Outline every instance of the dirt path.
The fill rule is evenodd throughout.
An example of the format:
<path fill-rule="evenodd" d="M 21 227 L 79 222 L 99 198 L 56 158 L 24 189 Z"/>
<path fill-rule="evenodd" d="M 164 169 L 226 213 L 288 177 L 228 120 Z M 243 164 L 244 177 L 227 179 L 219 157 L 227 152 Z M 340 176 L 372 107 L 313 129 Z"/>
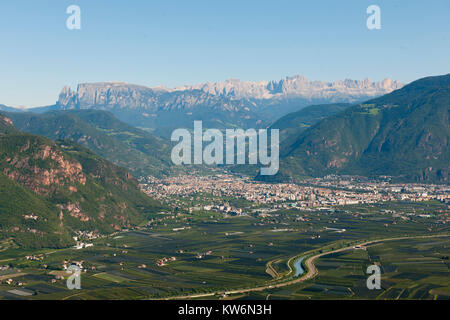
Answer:
<path fill-rule="evenodd" d="M 0 276 L 0 281 L 1 281 L 14 278 L 27 275 L 27 273 L 16 273 L 12 274 L 8 274 Z"/>

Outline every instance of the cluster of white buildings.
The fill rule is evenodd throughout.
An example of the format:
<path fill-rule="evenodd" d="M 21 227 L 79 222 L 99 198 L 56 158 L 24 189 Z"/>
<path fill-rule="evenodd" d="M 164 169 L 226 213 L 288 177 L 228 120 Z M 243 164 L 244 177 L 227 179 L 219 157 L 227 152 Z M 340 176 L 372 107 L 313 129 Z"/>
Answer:
<path fill-rule="evenodd" d="M 450 190 L 449 186 L 435 185 L 407 184 L 394 184 L 384 181 L 376 181 L 344 177 L 331 176 L 324 178 L 307 180 L 305 185 L 300 185 L 285 183 L 272 184 L 256 182 L 245 177 L 241 177 L 225 174 L 219 174 L 211 176 L 185 175 L 158 180 L 154 178 L 141 180 L 141 185 L 144 191 L 151 196 L 158 199 L 164 199 L 177 197 L 188 199 L 198 194 L 207 194 L 216 197 L 228 197 L 241 198 L 254 203 L 265 204 L 295 203 L 295 206 L 304 208 L 369 203 L 404 200 L 413 201 L 424 201 L 433 200 L 448 201 L 450 197 Z M 219 207 L 212 205 L 203 208 L 222 212 L 232 210 L 232 208 L 227 208 L 223 205 Z"/>

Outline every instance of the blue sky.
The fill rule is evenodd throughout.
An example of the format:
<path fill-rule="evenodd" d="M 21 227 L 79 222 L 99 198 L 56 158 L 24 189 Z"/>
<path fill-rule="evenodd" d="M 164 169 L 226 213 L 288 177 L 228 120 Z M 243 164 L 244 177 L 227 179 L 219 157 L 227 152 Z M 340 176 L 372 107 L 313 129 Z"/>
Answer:
<path fill-rule="evenodd" d="M 278 80 L 286 76 L 301 74 L 312 80 L 332 81 L 347 78 L 380 80 L 389 77 L 406 83 L 424 76 L 450 73 L 450 0 L 417 1 L 413 0 L 334 0 L 288 1 L 242 0 L 238 1 L 194 0 L 187 1 L 117 0 L 3 0 L 0 4 L 0 104 L 34 106 L 54 104 L 63 85 L 76 86 L 78 82 L 121 81 L 151 86 L 162 85 L 170 87 L 186 84 L 237 78 L 244 80 Z M 366 27 L 366 7 L 375 3 L 381 7 L 382 29 L 369 31 Z M 82 30 L 71 31 L 66 28 L 66 8 L 73 4 L 80 6 Z"/>

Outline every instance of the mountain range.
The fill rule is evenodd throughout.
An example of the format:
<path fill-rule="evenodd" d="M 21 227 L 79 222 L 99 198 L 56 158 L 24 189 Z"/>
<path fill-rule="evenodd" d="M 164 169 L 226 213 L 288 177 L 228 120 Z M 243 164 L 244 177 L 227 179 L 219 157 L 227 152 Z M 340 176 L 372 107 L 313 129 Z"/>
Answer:
<path fill-rule="evenodd" d="M 171 89 L 160 87 L 148 87 L 118 82 L 90 83 L 79 84 L 76 91 L 66 86 L 62 91 L 55 105 L 33 109 L 32 112 L 45 112 L 55 110 L 97 109 L 110 111 L 119 119 L 131 125 L 152 131 L 161 136 L 169 137 L 174 128 L 191 127 L 194 120 L 202 120 L 204 127 L 223 129 L 232 127 L 249 128 L 263 128 L 268 126 L 274 119 L 312 104 L 339 103 L 351 103 L 364 100 L 385 94 L 402 87 L 401 83 L 388 79 L 378 82 L 373 82 L 368 79 L 362 81 L 346 80 L 333 82 L 311 81 L 302 76 L 296 76 L 277 81 L 246 82 L 238 80 L 228 80 L 223 82 L 184 86 Z"/>
<path fill-rule="evenodd" d="M 56 106 L 32 110 L 41 114 L 24 113 L 8 113 L 15 125 L 25 132 L 42 135 L 52 139 L 68 139 L 84 146 L 99 155 L 116 164 L 127 168 L 137 175 L 169 175 L 175 171 L 169 159 L 170 143 L 167 138 L 159 138 L 145 130 L 138 129 L 114 117 L 131 118 L 128 123 L 137 122 L 147 129 L 150 122 L 143 123 L 142 117 L 152 119 L 158 129 L 180 127 L 192 128 L 190 121 L 206 119 L 207 123 L 204 127 L 215 124 L 220 128 L 244 127 L 240 106 L 263 96 L 267 98 L 251 105 L 253 109 L 245 108 L 251 122 L 262 127 L 268 124 L 270 116 L 262 116 L 262 101 L 280 101 L 295 96 L 300 99 L 322 96 L 329 98 L 330 91 L 348 92 L 355 90 L 360 92 L 359 99 L 363 96 L 362 92 L 375 94 L 400 88 L 380 97 L 353 104 L 339 103 L 312 105 L 281 117 L 270 125 L 270 129 L 280 129 L 281 144 L 280 153 L 281 158 L 280 173 L 274 178 L 278 181 L 331 174 L 388 175 L 407 181 L 448 182 L 448 75 L 421 79 L 405 86 L 391 80 L 375 83 L 368 81 L 343 81 L 335 83 L 310 82 L 302 77 L 288 78 L 279 82 L 261 82 L 255 83 L 232 80 L 222 83 L 183 87 L 171 90 L 163 88 L 150 88 L 120 83 L 79 84 L 77 92 L 65 87 Z M 355 99 L 355 95 L 347 95 L 348 100 Z M 317 94 L 313 93 L 310 88 L 317 88 Z M 310 93 L 299 98 L 305 90 Z M 254 172 L 249 168 L 245 168 L 245 172 Z"/>
<path fill-rule="evenodd" d="M 318 100 L 322 99 L 334 102 L 338 100 L 349 100 L 350 102 L 363 99 L 370 96 L 378 96 L 400 88 L 404 85 L 396 81 L 387 78 L 379 82 L 373 82 L 369 79 L 361 80 L 363 81 L 346 79 L 346 80 L 332 82 L 316 81 L 310 81 L 306 77 L 299 75 L 288 77 L 279 81 L 261 81 L 257 82 L 247 81 L 242 81 L 238 79 L 230 79 L 223 82 L 210 83 L 210 82 L 194 85 L 189 85 L 175 88 L 173 91 L 185 91 L 200 90 L 215 96 L 220 96 L 230 98 L 234 100 L 247 99 L 252 99 L 259 100 L 281 98 L 301 98 L 313 100 Z"/>
<path fill-rule="evenodd" d="M 0 123 L 0 221 L 1 237 L 13 238 L 17 244 L 27 247 L 57 247 L 70 245 L 76 231 L 110 232 L 141 223 L 163 208 L 161 204 L 142 193 L 133 175 L 167 176 L 177 172 L 169 158 L 171 144 L 168 139 L 161 138 L 117 119 L 112 111 L 123 110 L 125 114 L 135 107 L 137 112 L 143 112 L 144 98 L 154 99 L 154 112 L 162 110 L 175 117 L 171 122 L 175 124 L 177 113 L 200 108 L 192 99 L 182 100 L 194 92 L 199 97 L 205 97 L 205 115 L 214 114 L 206 101 L 219 100 L 221 95 L 207 92 L 199 87 L 171 92 L 118 84 L 104 91 L 111 84 L 80 86 L 77 93 L 66 88 L 56 106 L 38 109 L 33 113 L 1 106 Z M 450 74 L 420 79 L 383 96 L 352 104 L 342 103 L 312 105 L 279 118 L 269 128 L 281 130 L 280 171 L 276 176 L 255 177 L 269 181 L 300 181 L 306 177 L 319 177 L 330 174 L 344 174 L 368 176 L 389 176 L 396 181 L 434 182 L 448 184 L 450 180 L 449 123 L 450 101 Z M 242 96 L 228 93 L 226 99 L 232 103 L 243 103 Z M 159 106 L 160 96 L 168 95 L 173 103 Z M 218 103 L 212 109 L 233 110 Z M 255 172 L 250 165 L 242 169 L 248 173 Z M 179 101 L 180 108 L 175 107 L 175 101 Z M 240 166 L 231 169 L 239 172 Z"/>
<path fill-rule="evenodd" d="M 254 84 L 245 97 L 244 90 L 220 90 L 218 85 L 187 88 L 174 90 L 156 89 L 120 84 L 79 85 L 77 93 L 65 88 L 56 105 L 27 112 L 0 105 L 0 238 L 13 238 L 16 244 L 26 247 L 63 247 L 73 243 L 72 237 L 77 231 L 110 232 L 142 223 L 162 209 L 161 204 L 141 192 L 134 175 L 167 176 L 184 168 L 174 168 L 170 160 L 171 142 L 116 118 L 117 113 L 124 115 L 133 111 L 151 119 L 150 112 L 157 113 L 156 122 L 161 121 L 161 112 L 165 112 L 171 124 L 181 125 L 183 121 L 176 118 L 190 109 L 192 120 L 202 114 L 210 120 L 220 116 L 221 111 L 227 113 L 227 120 L 216 118 L 223 126 L 237 127 L 239 122 L 228 122 L 239 116 L 239 106 L 264 94 L 269 100 L 280 99 L 276 91 L 261 93 L 262 88 L 276 84 Z M 319 177 L 330 174 L 344 174 L 368 176 L 388 176 L 395 181 L 450 183 L 449 121 L 450 103 L 450 74 L 420 79 L 387 94 L 363 102 L 312 105 L 280 117 L 268 128 L 281 130 L 280 171 L 276 176 L 255 177 L 268 181 L 300 181 L 306 177 Z M 392 88 L 390 81 L 372 86 L 351 82 L 357 87 Z M 263 123 L 256 110 L 262 105 L 253 104 L 251 121 Z M 289 86 L 285 83 L 280 95 L 286 98 Z M 257 172 L 247 165 L 243 170 L 248 173 Z M 193 96 L 203 100 L 204 105 L 199 106 Z M 238 172 L 242 169 L 238 166 L 230 169 Z M 229 102 L 223 106 L 221 98 Z"/>

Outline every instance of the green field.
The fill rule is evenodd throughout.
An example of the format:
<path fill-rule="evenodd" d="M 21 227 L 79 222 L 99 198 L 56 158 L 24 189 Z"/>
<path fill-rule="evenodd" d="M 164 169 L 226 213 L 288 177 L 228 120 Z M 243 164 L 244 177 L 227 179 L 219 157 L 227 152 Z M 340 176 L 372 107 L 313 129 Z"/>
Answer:
<path fill-rule="evenodd" d="M 335 212 L 288 210 L 281 210 L 264 217 L 254 213 L 241 217 L 223 217 L 200 211 L 191 214 L 163 215 L 148 226 L 95 240 L 93 247 L 77 250 L 71 248 L 30 252 L 17 248 L 6 248 L 0 254 L 1 265 L 9 265 L 10 270 L 20 270 L 24 275 L 15 276 L 11 285 L 1 280 L 0 299 L 154 299 L 256 287 L 283 281 L 289 272 L 287 261 L 308 251 L 324 252 L 367 240 L 420 235 L 448 234 L 448 227 L 443 222 L 446 206 L 439 202 L 421 203 L 405 203 L 339 207 Z M 232 299 L 348 299 L 352 298 L 403 299 L 449 299 L 449 272 L 450 238 L 412 239 L 379 243 L 367 246 L 367 250 L 351 250 L 322 257 L 315 262 L 320 274 L 313 279 L 281 288 L 228 296 Z M 85 268 L 81 275 L 81 290 L 67 290 L 65 279 L 52 280 L 55 276 L 49 273 L 61 269 L 63 261 L 82 261 Z M 366 266 L 375 263 L 380 264 L 382 273 L 382 290 L 367 290 L 366 285 Z M 35 294 L 31 296 L 18 296 L 8 291 L 21 287 Z M 24 259 L 26 255 L 43 253 L 43 261 L 31 261 Z M 164 266 L 157 266 L 156 261 L 165 257 L 169 259 Z M 266 272 L 269 263 L 275 272 Z M 429 218 L 419 217 L 423 213 L 430 214 Z M 177 231 L 172 229 L 182 227 L 186 229 Z M 396 213 L 385 213 L 388 209 Z M 346 229 L 337 233 L 336 229 Z M 216 295 L 207 298 L 220 298 Z"/>
<path fill-rule="evenodd" d="M 450 299 L 450 263 L 448 259 L 450 251 L 450 238 L 417 239 L 393 241 L 371 245 L 365 250 L 355 250 L 329 255 L 321 258 L 316 264 L 320 275 L 311 281 L 274 290 L 269 290 L 255 294 L 251 294 L 252 298 L 264 298 L 268 296 L 273 299 L 353 299 Z M 382 271 L 381 290 L 370 290 L 366 288 L 367 266 L 378 263 Z"/>

